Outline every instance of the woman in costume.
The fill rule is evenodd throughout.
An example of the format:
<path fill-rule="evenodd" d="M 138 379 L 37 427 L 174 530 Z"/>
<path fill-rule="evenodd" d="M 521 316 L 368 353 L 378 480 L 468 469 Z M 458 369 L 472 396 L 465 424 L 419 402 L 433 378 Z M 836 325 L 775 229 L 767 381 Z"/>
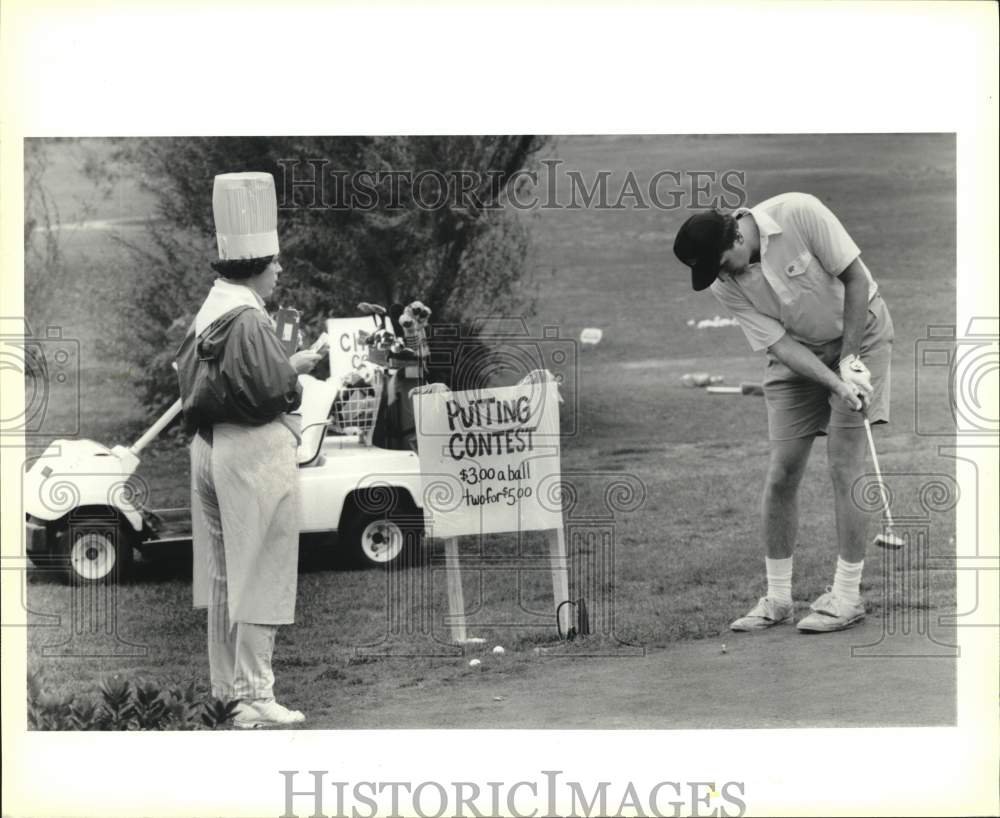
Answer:
<path fill-rule="evenodd" d="M 293 623 L 297 588 L 298 528 L 296 456 L 300 427 L 296 411 L 302 398 L 297 374 L 311 370 L 321 356 L 304 350 L 287 358 L 263 305 L 274 289 L 281 268 L 278 262 L 277 209 L 273 177 L 265 172 L 216 175 L 212 200 L 220 260 L 211 265 L 218 275 L 181 348 L 179 373 L 186 425 L 195 433 L 191 445 L 195 607 L 208 607 L 208 654 L 213 695 L 224 700 L 240 700 L 234 723 L 241 728 L 301 723 L 305 716 L 276 702 L 271 658 L 278 626 Z M 208 412 L 193 374 L 201 366 L 202 377 L 209 367 L 227 386 L 216 394 L 223 397 Z"/>

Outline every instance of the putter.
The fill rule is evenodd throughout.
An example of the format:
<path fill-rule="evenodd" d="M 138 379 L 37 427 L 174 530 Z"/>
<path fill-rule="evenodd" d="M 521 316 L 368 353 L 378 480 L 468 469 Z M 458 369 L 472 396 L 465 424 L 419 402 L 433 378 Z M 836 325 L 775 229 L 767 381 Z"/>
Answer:
<path fill-rule="evenodd" d="M 875 537 L 873 543 L 881 548 L 895 550 L 902 548 L 905 543 L 904 539 L 892 531 L 894 524 L 890 509 L 889 498 L 882 476 L 872 433 L 871 425 L 866 413 L 862 409 L 864 425 L 874 466 L 880 492 L 883 502 L 886 524 L 882 532 Z"/>

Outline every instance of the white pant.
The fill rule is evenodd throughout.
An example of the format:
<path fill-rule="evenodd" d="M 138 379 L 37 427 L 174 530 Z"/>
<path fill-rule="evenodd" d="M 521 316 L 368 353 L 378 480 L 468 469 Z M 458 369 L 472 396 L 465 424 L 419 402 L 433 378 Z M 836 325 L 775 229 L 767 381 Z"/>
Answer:
<path fill-rule="evenodd" d="M 211 448 L 199 440 L 195 446 L 197 478 L 204 480 L 200 496 L 208 538 L 208 652 L 212 695 L 225 701 L 236 699 L 250 700 L 273 699 L 273 683 L 272 658 L 278 626 L 240 622 L 232 623 L 229 618 L 228 593 L 225 551 L 220 513 L 211 484 Z"/>
<path fill-rule="evenodd" d="M 214 593 L 209 607 L 208 634 L 208 650 L 212 695 L 225 701 L 236 699 L 250 700 L 273 699 L 273 689 L 274 677 L 271 665 L 277 626 L 229 622 L 225 594 L 225 582 L 223 578 L 221 602 Z M 219 585 L 213 581 L 212 586 L 213 590 Z"/>

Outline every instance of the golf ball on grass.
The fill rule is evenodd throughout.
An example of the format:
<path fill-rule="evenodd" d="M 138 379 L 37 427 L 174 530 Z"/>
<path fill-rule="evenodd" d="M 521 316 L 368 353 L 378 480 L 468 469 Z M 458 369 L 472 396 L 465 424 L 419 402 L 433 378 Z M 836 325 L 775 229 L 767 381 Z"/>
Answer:
<path fill-rule="evenodd" d="M 504 646 L 498 645 L 493 648 L 492 653 L 498 656 L 504 655 L 505 651 Z"/>
<path fill-rule="evenodd" d="M 469 667 L 476 668 L 480 666 L 482 662 L 478 659 L 473 659 L 468 662 Z"/>

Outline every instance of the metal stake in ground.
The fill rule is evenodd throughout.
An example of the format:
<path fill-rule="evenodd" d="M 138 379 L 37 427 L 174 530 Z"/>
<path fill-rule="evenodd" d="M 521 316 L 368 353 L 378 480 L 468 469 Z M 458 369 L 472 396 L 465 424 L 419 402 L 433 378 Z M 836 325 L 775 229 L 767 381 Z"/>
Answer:
<path fill-rule="evenodd" d="M 883 548 L 896 550 L 901 548 L 905 543 L 904 539 L 892 531 L 894 524 L 890 509 L 889 496 L 883 480 L 876 451 L 870 422 L 865 412 L 863 418 L 864 425 L 876 475 L 879 489 L 883 502 L 886 524 L 882 532 L 874 538 L 874 544 Z"/>

